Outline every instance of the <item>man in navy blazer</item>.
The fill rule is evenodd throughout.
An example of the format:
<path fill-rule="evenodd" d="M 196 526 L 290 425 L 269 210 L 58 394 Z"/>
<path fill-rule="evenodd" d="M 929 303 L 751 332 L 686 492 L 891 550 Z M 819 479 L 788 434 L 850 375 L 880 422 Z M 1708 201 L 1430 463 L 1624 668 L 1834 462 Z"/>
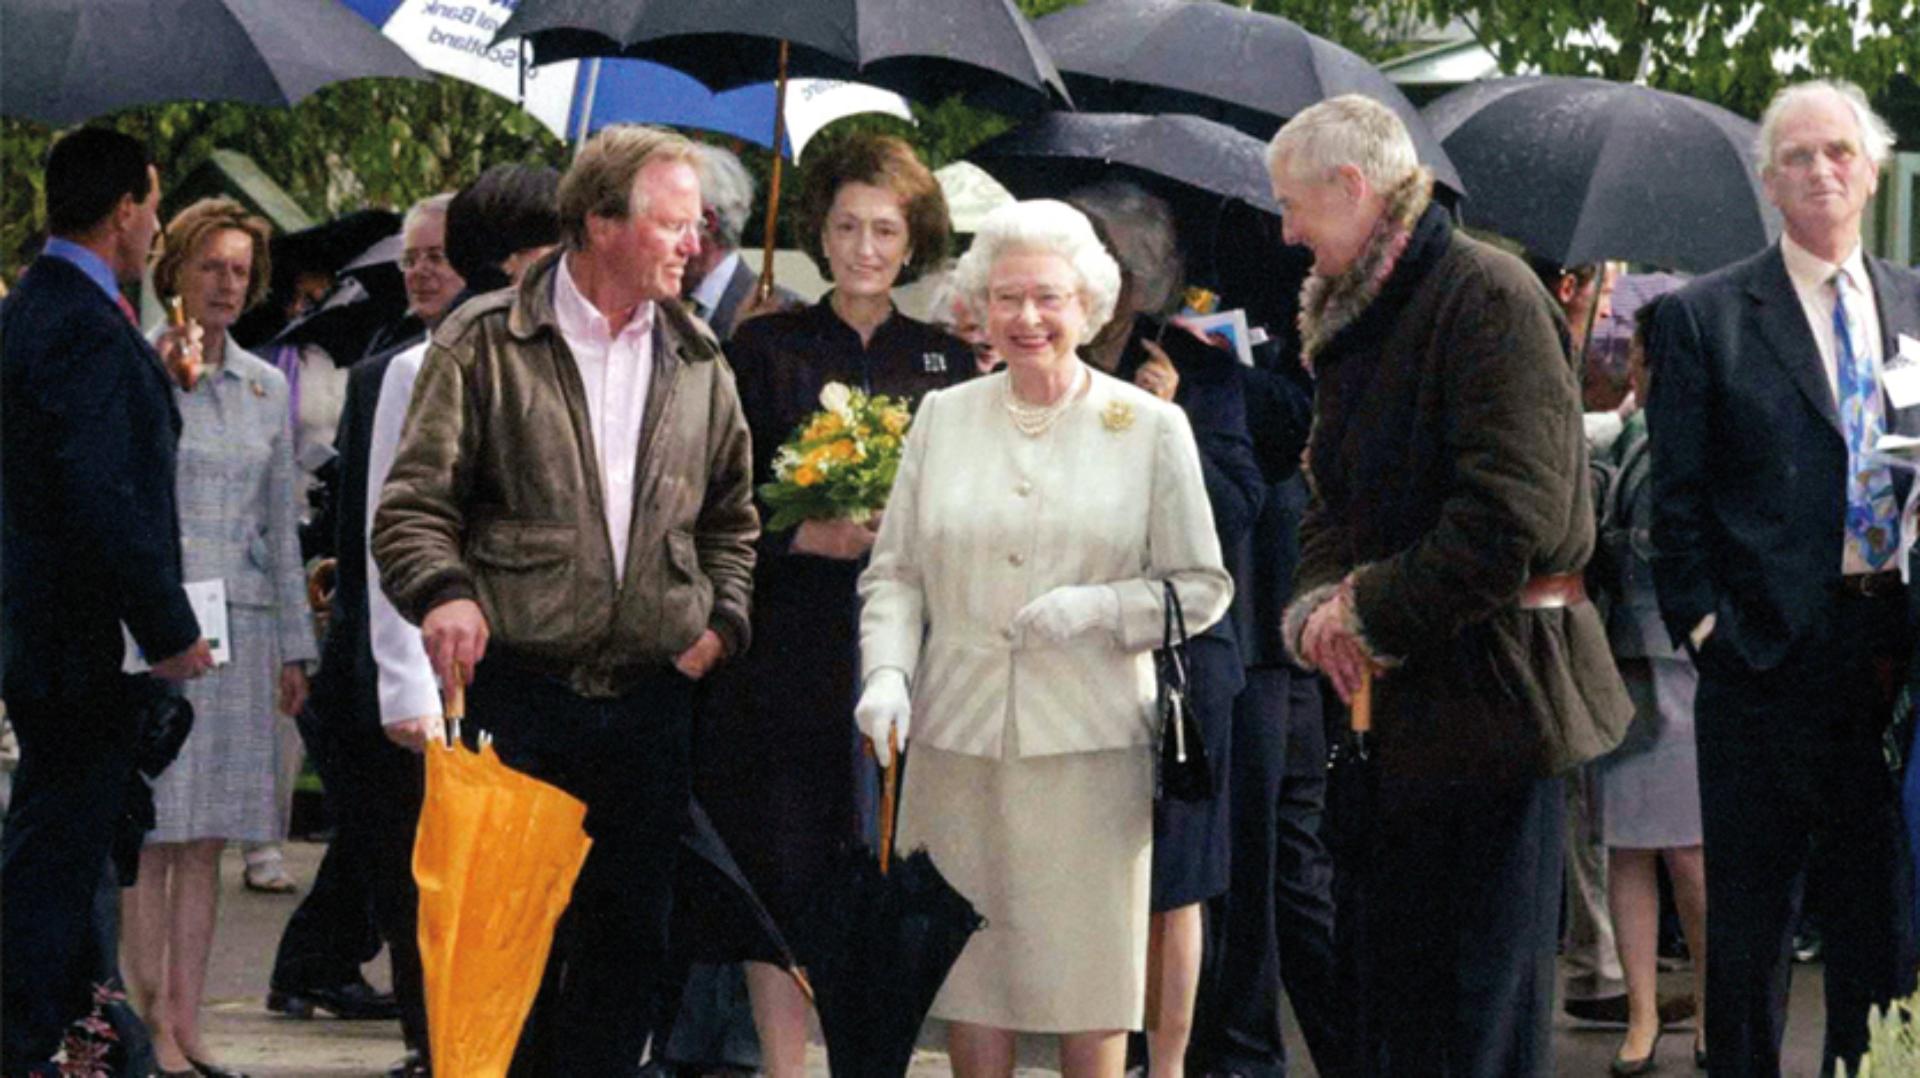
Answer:
<path fill-rule="evenodd" d="M 1856 86 L 1812 81 L 1783 89 L 1764 113 L 1758 147 L 1765 190 L 1786 219 L 1784 238 L 1765 252 L 1691 283 L 1660 304 L 1647 351 L 1656 375 L 1648 408 L 1653 450 L 1653 565 L 1663 617 L 1676 642 L 1693 651 L 1701 674 L 1696 710 L 1708 895 L 1706 1050 L 1715 1075 L 1778 1075 L 1788 972 L 1787 945 L 1802 877 L 1827 939 L 1825 1068 L 1840 1059 L 1853 1066 L 1865 1045 L 1867 1008 L 1914 990 L 1914 966 L 1906 876 L 1911 870 L 1880 740 L 1912 660 L 1913 634 L 1898 562 L 1919 523 L 1905 508 L 1912 477 L 1875 458 L 1870 448 L 1882 433 L 1920 434 L 1920 409 L 1899 376 L 1903 353 L 1920 350 L 1920 276 L 1862 253 L 1859 224 L 1893 140 Z"/>
<path fill-rule="evenodd" d="M 175 449 L 180 423 L 161 358 L 144 340 L 119 287 L 138 280 L 158 225 L 159 175 L 142 144 L 105 129 L 82 129 L 56 142 L 48 159 L 46 186 L 51 239 L 8 301 L 0 336 L 0 639 L 8 713 L 19 737 L 21 758 L 0 850 L 0 986 L 0 1070 L 8 1077 L 49 1073 L 65 1027 L 90 1009 L 90 982 L 103 963 L 94 943 L 115 938 L 94 921 L 95 897 L 133 771 L 139 719 L 134 701 L 142 679 L 122 675 L 124 623 L 160 678 L 177 681 L 200 676 L 212 661 L 182 585 L 175 493 Z M 189 330 L 165 338 L 168 356 L 197 346 Z"/>

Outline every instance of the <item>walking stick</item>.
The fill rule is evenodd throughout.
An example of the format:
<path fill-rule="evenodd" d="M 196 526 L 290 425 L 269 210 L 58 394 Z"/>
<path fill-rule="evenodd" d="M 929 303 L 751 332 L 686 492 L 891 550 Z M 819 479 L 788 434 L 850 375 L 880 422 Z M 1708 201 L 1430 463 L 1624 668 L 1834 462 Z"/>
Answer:
<path fill-rule="evenodd" d="M 881 875 L 885 876 L 889 872 L 895 825 L 895 816 L 900 760 L 900 753 L 897 730 L 890 727 L 888 735 L 890 751 L 890 761 L 883 771 L 883 783 L 880 810 L 880 845 L 878 862 Z"/>

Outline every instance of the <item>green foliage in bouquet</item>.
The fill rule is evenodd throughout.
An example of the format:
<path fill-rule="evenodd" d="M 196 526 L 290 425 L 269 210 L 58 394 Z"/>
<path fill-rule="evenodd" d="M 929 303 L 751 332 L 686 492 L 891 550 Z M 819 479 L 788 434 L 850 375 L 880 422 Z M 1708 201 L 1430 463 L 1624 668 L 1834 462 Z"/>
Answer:
<path fill-rule="evenodd" d="M 768 531 L 783 531 L 809 520 L 845 519 L 863 524 L 884 507 L 897 472 L 911 415 L 906 402 L 885 396 L 873 396 L 834 381 L 823 388 L 819 398 L 823 409 L 806 419 L 778 451 L 774 463 L 775 479 L 756 490 L 773 514 L 764 524 Z"/>

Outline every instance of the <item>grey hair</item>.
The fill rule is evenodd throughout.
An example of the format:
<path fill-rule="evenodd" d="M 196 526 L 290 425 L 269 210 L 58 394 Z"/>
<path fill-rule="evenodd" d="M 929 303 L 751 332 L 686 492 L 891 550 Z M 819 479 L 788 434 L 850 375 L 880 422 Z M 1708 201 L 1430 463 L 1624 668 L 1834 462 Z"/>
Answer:
<path fill-rule="evenodd" d="M 1860 131 L 1863 152 L 1877 166 L 1884 167 L 1890 162 L 1896 137 L 1887 122 L 1875 112 L 1861 88 L 1853 82 L 1833 79 L 1814 79 L 1789 85 L 1776 92 L 1762 113 L 1754 146 L 1755 163 L 1763 174 L 1773 168 L 1773 152 L 1779 124 L 1790 110 L 1819 96 L 1829 94 L 1838 96 L 1851 108 Z"/>
<path fill-rule="evenodd" d="M 1417 152 L 1404 123 L 1391 109 L 1371 98 L 1356 94 L 1344 94 L 1319 102 L 1299 112 L 1275 133 L 1267 148 L 1266 160 L 1269 171 L 1277 175 L 1284 167 L 1296 178 L 1313 173 L 1325 180 L 1340 165 L 1354 165 L 1376 191 L 1386 191 L 1398 185 L 1419 167 Z"/>
<path fill-rule="evenodd" d="M 957 272 L 951 270 L 939 275 L 932 289 L 927 315 L 928 323 L 950 331 L 956 324 L 955 309 L 958 304 L 965 303 L 972 309 L 972 301 L 961 289 Z M 976 308 L 973 314 L 977 320 L 979 316 Z"/>
<path fill-rule="evenodd" d="M 1103 229 L 1110 248 L 1125 273 L 1133 279 L 1136 309 L 1151 314 L 1168 313 L 1179 296 L 1179 290 L 1184 281 L 1184 263 L 1178 244 L 1171 208 L 1165 201 L 1133 183 L 1117 180 L 1105 180 L 1076 190 L 1067 196 L 1068 201 L 1089 215 Z"/>
<path fill-rule="evenodd" d="M 727 248 L 738 248 L 754 201 L 754 183 L 749 173 L 736 155 L 725 148 L 707 143 L 696 143 L 694 163 L 699 182 L 703 204 L 714 211 L 717 221 L 718 241 Z"/>
<path fill-rule="evenodd" d="M 450 205 L 456 196 L 456 192 L 444 192 L 424 198 L 413 204 L 406 212 L 403 218 L 401 231 L 403 235 L 429 216 L 436 216 L 444 220 Z"/>
<path fill-rule="evenodd" d="M 1085 338 L 1092 339 L 1112 317 L 1121 282 L 1120 267 L 1100 241 L 1085 213 L 1059 200 L 1041 199 L 1008 203 L 991 211 L 981 224 L 971 246 L 955 267 L 956 286 L 976 312 L 986 310 L 991 269 L 1002 255 L 1013 251 L 1030 251 L 1058 255 L 1075 271 L 1088 316 Z"/>

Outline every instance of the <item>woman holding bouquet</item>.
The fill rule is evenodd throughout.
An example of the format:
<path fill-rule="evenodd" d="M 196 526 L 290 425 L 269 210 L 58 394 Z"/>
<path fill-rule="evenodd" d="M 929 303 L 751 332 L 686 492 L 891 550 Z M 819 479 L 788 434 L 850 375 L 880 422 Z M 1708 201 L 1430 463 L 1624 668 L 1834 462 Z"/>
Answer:
<path fill-rule="evenodd" d="M 857 690 L 857 579 L 880 520 L 857 511 L 762 534 L 755 573 L 752 649 L 712 681 L 695 764 L 698 795 L 730 849 L 805 963 L 809 907 L 834 860 L 857 838 L 853 704 Z M 834 284 L 827 296 L 810 308 L 761 316 L 739 325 L 727 346 L 754 446 L 756 486 L 773 480 L 779 448 L 823 408 L 822 392 L 842 409 L 850 390 L 916 402 L 928 391 L 954 384 L 974 369 L 966 344 L 893 308 L 892 290 L 944 256 L 949 234 L 947 208 L 938 184 L 905 141 L 862 133 L 816 153 L 803 177 L 797 239 Z M 783 971 L 753 962 L 747 976 L 766 1074 L 779 1078 L 803 1074 L 807 1041 L 807 1003 Z M 773 518 L 763 502 L 762 524 Z"/>
<path fill-rule="evenodd" d="M 1076 353 L 1113 315 L 1122 276 L 1084 215 L 1063 203 L 1043 200 L 1003 206 L 989 215 L 956 272 L 1007 369 L 924 400 L 911 432 L 869 568 L 860 580 L 863 692 L 855 719 L 884 755 L 890 737 L 916 739 L 899 820 L 899 848 L 925 847 L 946 877 L 985 917 L 940 990 L 931 1013 L 948 1021 L 952 1067 L 961 1078 L 1012 1073 L 1016 1030 L 1060 1034 L 1062 1071 L 1071 1078 L 1123 1073 L 1126 1030 L 1142 1028 L 1148 969 L 1155 691 L 1151 650 L 1163 642 L 1164 588 L 1177 592 L 1190 632 L 1200 633 L 1224 614 L 1231 597 L 1192 428 L 1180 408 L 1086 365 Z"/>

